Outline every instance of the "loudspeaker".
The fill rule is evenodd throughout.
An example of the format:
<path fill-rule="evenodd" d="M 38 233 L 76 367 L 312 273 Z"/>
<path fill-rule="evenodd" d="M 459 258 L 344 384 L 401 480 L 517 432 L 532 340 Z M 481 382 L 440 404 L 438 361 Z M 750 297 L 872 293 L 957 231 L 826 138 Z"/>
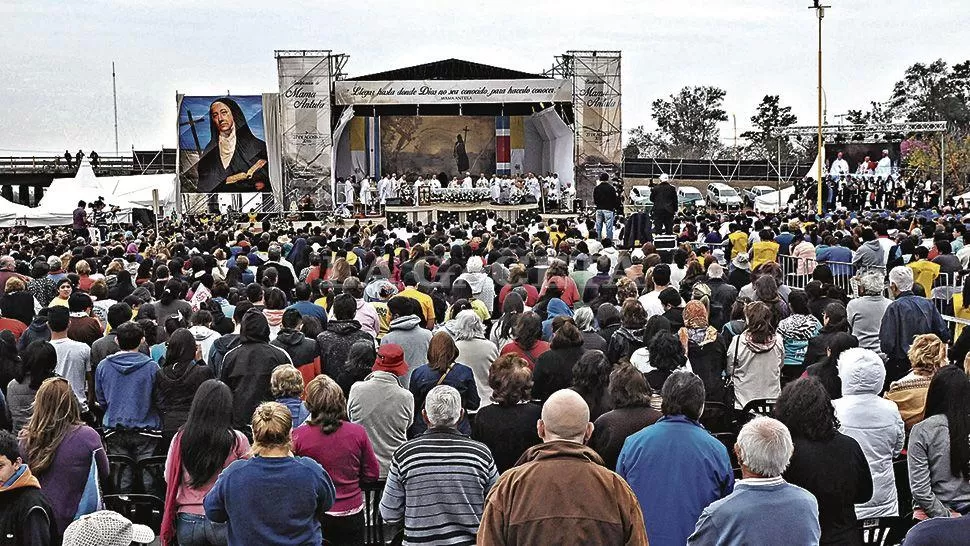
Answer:
<path fill-rule="evenodd" d="M 654 235 L 654 243 L 657 249 L 675 249 L 677 246 L 677 240 L 676 236 L 668 235 Z"/>

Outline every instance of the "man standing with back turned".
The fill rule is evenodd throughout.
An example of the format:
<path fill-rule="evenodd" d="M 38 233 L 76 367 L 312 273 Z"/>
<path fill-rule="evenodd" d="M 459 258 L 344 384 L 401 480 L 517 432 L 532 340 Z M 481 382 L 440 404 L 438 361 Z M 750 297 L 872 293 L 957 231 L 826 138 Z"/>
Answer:
<path fill-rule="evenodd" d="M 651 189 L 652 214 L 655 225 L 655 232 L 660 235 L 672 235 L 673 231 L 673 220 L 676 213 L 678 202 L 676 189 L 669 182 L 669 176 L 666 174 L 661 174 L 660 179 L 660 184 Z"/>
<path fill-rule="evenodd" d="M 614 215 L 616 210 L 620 208 L 619 198 L 613 185 L 609 183 L 609 179 L 608 174 L 604 173 L 599 176 L 599 179 L 593 193 L 594 205 L 596 210 L 595 219 L 595 234 L 593 238 L 600 240 L 604 239 L 603 231 L 604 225 L 606 230 L 605 238 L 612 239 L 613 237 Z"/>

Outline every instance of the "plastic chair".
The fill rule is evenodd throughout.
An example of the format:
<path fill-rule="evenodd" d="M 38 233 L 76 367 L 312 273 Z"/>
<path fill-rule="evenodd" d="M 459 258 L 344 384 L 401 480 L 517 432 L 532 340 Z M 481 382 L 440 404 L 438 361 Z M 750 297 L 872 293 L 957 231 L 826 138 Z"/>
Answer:
<path fill-rule="evenodd" d="M 744 407 L 742 411 L 746 413 L 751 413 L 758 416 L 765 416 L 772 417 L 776 399 L 755 399 L 748 402 Z"/>
<path fill-rule="evenodd" d="M 863 543 L 867 546 L 891 546 L 899 543 L 903 536 L 896 537 L 896 530 L 902 518 L 896 516 L 894 517 L 871 518 L 862 521 L 863 537 Z"/>
<path fill-rule="evenodd" d="M 113 455 L 109 454 L 107 457 L 109 462 L 109 475 L 105 483 L 102 485 L 105 492 L 111 494 L 117 494 L 134 493 L 137 486 L 136 480 L 132 480 L 130 491 L 123 491 L 121 486 L 122 476 L 126 471 L 131 475 L 135 476 L 137 467 L 136 463 L 132 458 L 122 455 Z"/>
<path fill-rule="evenodd" d="M 704 410 L 699 421 L 710 433 L 737 432 L 735 409 L 723 403 L 715 401 L 705 401 Z"/>
<path fill-rule="evenodd" d="M 104 501 L 106 509 L 118 512 L 133 522 L 149 526 L 157 535 L 160 531 L 164 510 L 164 501 L 160 498 L 153 495 L 143 494 L 122 494 L 120 495 L 104 495 Z"/>
<path fill-rule="evenodd" d="M 364 542 L 366 546 L 385 546 L 384 522 L 380 513 L 380 503 L 386 482 L 383 480 L 372 482 L 361 482 L 360 485 L 364 496 L 365 524 L 365 540 Z"/>
<path fill-rule="evenodd" d="M 139 478 L 143 488 L 139 491 L 162 498 L 165 498 L 166 485 L 164 474 L 167 456 L 152 456 L 137 462 L 138 472 Z"/>

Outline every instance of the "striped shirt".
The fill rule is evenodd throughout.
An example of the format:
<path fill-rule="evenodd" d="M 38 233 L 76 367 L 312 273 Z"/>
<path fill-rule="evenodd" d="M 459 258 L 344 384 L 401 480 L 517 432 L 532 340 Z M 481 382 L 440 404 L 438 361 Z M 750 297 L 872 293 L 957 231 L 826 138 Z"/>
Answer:
<path fill-rule="evenodd" d="M 405 535 L 403 545 L 474 545 L 482 514 L 486 495 L 497 480 L 498 474 L 493 458 L 488 448 L 453 429 L 435 428 L 406 443 L 396 450 L 392 458 L 380 507 L 382 517 L 390 522 L 404 519 Z"/>

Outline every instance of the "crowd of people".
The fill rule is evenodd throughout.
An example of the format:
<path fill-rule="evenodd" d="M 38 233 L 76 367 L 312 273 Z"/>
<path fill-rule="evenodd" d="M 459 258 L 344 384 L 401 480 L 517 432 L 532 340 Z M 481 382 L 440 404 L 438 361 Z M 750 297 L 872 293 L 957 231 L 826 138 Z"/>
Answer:
<path fill-rule="evenodd" d="M 907 546 L 961 544 L 970 536 L 970 386 L 966 371 L 970 331 L 944 315 L 970 319 L 970 292 L 939 280 L 958 279 L 970 258 L 960 217 L 849 213 L 817 217 L 745 213 L 668 218 L 679 245 L 666 250 L 647 240 L 624 246 L 602 231 L 627 230 L 630 222 L 600 215 L 586 220 L 543 222 L 534 216 L 474 223 L 320 226 L 265 222 L 242 229 L 228 218 L 160 223 L 160 232 L 131 226 L 94 245 L 80 232 L 60 227 L 0 230 L 0 532 L 12 544 L 110 544 L 150 540 L 151 531 L 101 507 L 97 493 L 131 492 L 144 477 L 130 468 L 112 471 L 109 456 L 124 455 L 136 463 L 165 455 L 164 476 L 141 488 L 163 493 L 162 544 L 363 544 L 367 526 L 381 525 L 365 503 L 365 491 L 376 491 L 386 536 L 404 544 L 863 544 L 863 520 L 888 517 Z M 601 205 L 615 196 L 601 183 L 594 194 Z"/>

